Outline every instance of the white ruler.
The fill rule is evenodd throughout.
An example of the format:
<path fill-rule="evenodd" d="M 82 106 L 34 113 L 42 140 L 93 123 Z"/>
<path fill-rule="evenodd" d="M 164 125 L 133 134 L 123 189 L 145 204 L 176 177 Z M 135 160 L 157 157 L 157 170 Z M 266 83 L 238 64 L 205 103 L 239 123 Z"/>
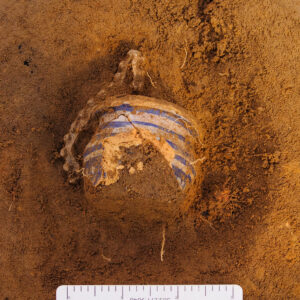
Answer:
<path fill-rule="evenodd" d="M 202 300 L 200 299 L 209 300 L 243 300 L 243 293 L 242 288 L 238 285 L 63 285 L 58 288 L 56 294 L 56 300 L 137 300 Z"/>

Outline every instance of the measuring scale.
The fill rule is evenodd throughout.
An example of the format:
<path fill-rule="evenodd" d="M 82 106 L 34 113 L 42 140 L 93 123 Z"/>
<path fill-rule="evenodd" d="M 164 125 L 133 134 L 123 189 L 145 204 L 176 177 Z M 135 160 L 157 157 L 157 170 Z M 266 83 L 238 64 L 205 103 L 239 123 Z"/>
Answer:
<path fill-rule="evenodd" d="M 243 300 L 243 293 L 242 288 L 238 285 L 61 285 L 56 292 L 56 300 L 137 300 L 202 300 L 200 299 L 209 300 Z"/>

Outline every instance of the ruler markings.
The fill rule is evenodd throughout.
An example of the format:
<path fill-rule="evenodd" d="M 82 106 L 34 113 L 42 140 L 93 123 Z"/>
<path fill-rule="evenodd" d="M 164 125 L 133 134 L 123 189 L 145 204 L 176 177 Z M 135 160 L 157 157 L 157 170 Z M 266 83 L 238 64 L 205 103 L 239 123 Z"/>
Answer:
<path fill-rule="evenodd" d="M 57 288 L 57 300 L 121 300 L 119 299 L 128 300 L 154 300 L 158 299 L 171 300 L 189 300 L 194 299 L 201 300 L 199 299 L 216 300 L 230 300 L 228 299 L 242 300 L 243 294 L 241 287 L 237 285 L 141 285 L 143 286 L 135 285 L 76 285 L 67 285 Z M 97 291 L 101 291 L 100 295 L 98 295 Z"/>

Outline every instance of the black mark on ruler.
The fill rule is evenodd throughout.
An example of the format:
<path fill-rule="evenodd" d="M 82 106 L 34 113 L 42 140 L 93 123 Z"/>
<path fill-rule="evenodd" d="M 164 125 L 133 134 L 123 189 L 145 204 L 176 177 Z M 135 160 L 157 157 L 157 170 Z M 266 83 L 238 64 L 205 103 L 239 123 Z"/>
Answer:
<path fill-rule="evenodd" d="M 207 294 L 206 285 L 205 288 L 205 297 Z"/>
<path fill-rule="evenodd" d="M 124 299 L 124 287 L 122 285 L 122 292 L 121 299 Z"/>
<path fill-rule="evenodd" d="M 69 294 L 68 287 L 67 285 L 66 295 L 66 299 L 69 299 Z"/>
<path fill-rule="evenodd" d="M 176 299 L 179 299 L 179 286 L 177 286 L 177 292 Z"/>
<path fill-rule="evenodd" d="M 232 286 L 232 294 L 231 298 L 234 299 L 234 286 Z"/>
<path fill-rule="evenodd" d="M 96 286 L 94 286 L 94 296 L 96 296 Z"/>
<path fill-rule="evenodd" d="M 149 289 L 149 294 L 151 298 L 151 285 Z"/>

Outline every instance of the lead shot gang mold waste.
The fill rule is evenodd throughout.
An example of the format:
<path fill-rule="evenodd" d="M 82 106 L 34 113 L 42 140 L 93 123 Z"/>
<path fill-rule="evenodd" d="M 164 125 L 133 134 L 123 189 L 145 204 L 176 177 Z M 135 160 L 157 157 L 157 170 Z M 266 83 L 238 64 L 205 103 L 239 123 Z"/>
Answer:
<path fill-rule="evenodd" d="M 127 73 L 131 68 L 133 77 L 131 85 L 132 92 L 143 92 L 146 71 L 144 70 L 145 59 L 138 50 L 130 50 L 124 60 L 120 62 L 118 70 L 108 88 L 101 90 L 96 96 L 88 101 L 86 107 L 81 110 L 72 125 L 69 132 L 64 137 L 65 146 L 61 150 L 61 155 L 65 160 L 63 168 L 68 174 L 69 182 L 74 183 L 82 174 L 84 178 L 84 184 L 99 188 L 114 184 L 119 180 L 121 170 L 124 169 L 123 156 L 121 149 L 140 146 L 148 142 L 162 154 L 177 181 L 179 189 L 187 195 L 198 175 L 196 162 L 200 160 L 195 151 L 195 145 L 199 143 L 200 135 L 199 127 L 195 118 L 188 112 L 175 104 L 159 99 L 137 95 L 119 95 L 119 90 L 124 84 Z M 92 137 L 85 147 L 82 157 L 82 166 L 75 158 L 73 151 L 74 145 L 81 131 L 87 128 L 91 118 L 98 117 L 98 126 Z M 143 170 L 143 163 L 139 162 L 130 170 L 128 177 L 131 173 Z"/>

